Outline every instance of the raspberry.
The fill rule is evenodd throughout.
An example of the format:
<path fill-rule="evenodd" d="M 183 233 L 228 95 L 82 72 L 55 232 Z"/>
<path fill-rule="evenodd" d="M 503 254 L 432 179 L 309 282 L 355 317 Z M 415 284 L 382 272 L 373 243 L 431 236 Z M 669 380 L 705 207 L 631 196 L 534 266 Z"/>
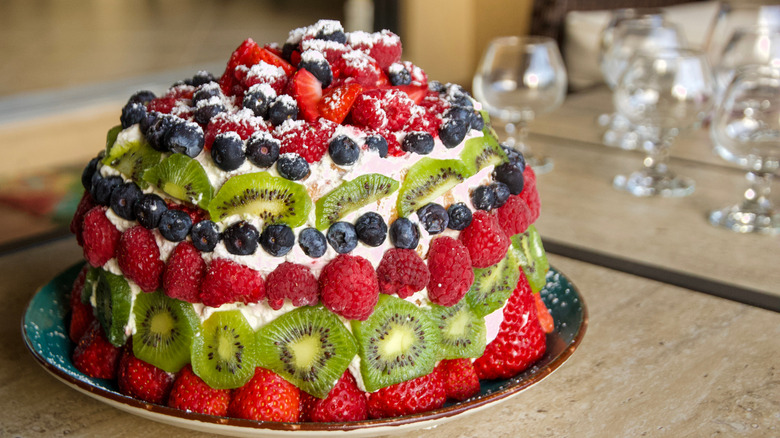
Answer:
<path fill-rule="evenodd" d="M 266 280 L 266 287 L 268 302 L 273 309 L 278 310 L 282 307 L 285 299 L 291 300 L 294 306 L 316 305 L 319 299 L 317 279 L 308 268 L 302 265 L 289 262 L 283 262 L 272 272 L 268 276 Z"/>
<path fill-rule="evenodd" d="M 327 151 L 330 139 L 339 125 L 325 119 L 321 119 L 315 122 L 295 121 L 288 121 L 278 126 L 272 135 L 281 142 L 280 154 L 289 153 L 296 153 L 303 157 L 308 163 L 313 163 L 318 162 Z"/>
<path fill-rule="evenodd" d="M 132 348 L 125 347 L 120 359 L 117 374 L 117 385 L 121 393 L 151 403 L 163 404 L 168 398 L 173 382 L 173 376 L 165 371 L 135 357 L 132 352 Z"/>
<path fill-rule="evenodd" d="M 402 156 L 407 153 L 401 148 L 401 143 L 398 139 L 398 136 L 393 132 L 385 130 L 380 130 L 379 133 L 381 135 L 387 140 L 388 146 L 388 156 Z"/>
<path fill-rule="evenodd" d="M 325 399 L 320 399 L 301 391 L 301 421 L 322 422 L 334 422 L 357 421 L 365 420 L 368 416 L 366 396 L 358 387 L 352 374 L 347 369 Z"/>
<path fill-rule="evenodd" d="M 524 232 L 532 222 L 531 215 L 532 213 L 527 204 L 519 195 L 511 195 L 503 206 L 497 209 L 496 216 L 501 227 L 509 237 Z"/>
<path fill-rule="evenodd" d="M 94 267 L 101 267 L 109 260 L 114 257 L 118 247 L 121 234 L 105 215 L 106 207 L 100 206 L 95 206 L 84 215 L 82 227 L 83 249 L 85 259 Z"/>
<path fill-rule="evenodd" d="M 281 94 L 287 85 L 288 78 L 283 68 L 269 64 L 262 61 L 250 67 L 242 66 L 238 67 L 236 71 L 238 75 L 242 76 L 240 80 L 244 89 L 249 89 L 252 85 L 265 84 L 271 86 L 277 94 Z"/>
<path fill-rule="evenodd" d="M 353 256 L 341 254 L 328 263 L 322 271 L 319 279 L 321 298 L 322 302 L 326 308 L 348 319 L 366 320 L 372 314 L 379 297 L 379 289 L 376 275 L 369 261 L 359 256 Z"/>
<path fill-rule="evenodd" d="M 110 343 L 104 334 L 103 329 L 99 322 L 95 320 L 91 324 L 85 333 L 80 339 L 73 353 L 73 364 L 79 371 L 90 377 L 106 379 L 113 379 L 116 377 L 117 365 L 121 350 Z"/>
<path fill-rule="evenodd" d="M 232 398 L 228 408 L 228 415 L 232 417 L 261 421 L 298 422 L 300 413 L 300 389 L 273 372 L 257 366 L 254 376 L 243 386 L 234 390 Z"/>
<path fill-rule="evenodd" d="M 257 131 L 268 131 L 268 128 L 262 118 L 256 117 L 252 111 L 248 109 L 242 109 L 235 113 L 225 112 L 219 113 L 211 119 L 205 130 L 205 141 L 204 145 L 205 149 L 210 150 L 215 137 L 219 134 L 232 131 L 237 133 L 242 140 L 246 140 L 253 133 Z"/>
<path fill-rule="evenodd" d="M 343 67 L 341 67 L 341 83 L 356 83 L 366 88 L 373 88 L 386 86 L 390 84 L 389 80 L 377 62 L 373 58 L 360 51 L 354 50 L 342 55 Z"/>
<path fill-rule="evenodd" d="M 231 390 L 227 389 L 214 389 L 209 386 L 199 377 L 193 373 L 191 365 L 187 364 L 179 373 L 174 382 L 169 396 L 167 406 L 186 411 L 218 416 L 226 416 L 231 396 Z"/>
<path fill-rule="evenodd" d="M 178 204 L 174 202 L 166 202 L 167 208 L 170 210 L 177 210 L 185 212 L 189 216 L 191 220 L 193 225 L 204 220 L 208 219 L 208 213 L 204 210 L 194 206 L 190 206 L 185 204 Z"/>
<path fill-rule="evenodd" d="M 79 246 L 83 246 L 83 218 L 87 212 L 97 205 L 97 204 L 90 195 L 89 191 L 85 191 L 78 205 L 75 213 L 70 225 L 70 231 L 75 234 Z"/>
<path fill-rule="evenodd" d="M 322 53 L 330 65 L 334 80 L 335 79 L 341 76 L 345 63 L 343 56 L 345 54 L 351 50 L 348 46 L 335 41 L 330 41 L 319 39 L 309 39 L 301 41 L 298 56 L 307 50 L 314 50 Z"/>
<path fill-rule="evenodd" d="M 365 32 L 352 32 L 349 36 L 349 43 L 355 49 L 360 50 L 370 55 L 377 63 L 381 69 L 387 70 L 390 65 L 401 60 L 402 46 L 400 37 L 388 30 L 381 30 L 383 31 L 370 34 Z"/>
<path fill-rule="evenodd" d="M 369 418 L 383 418 L 394 417 L 429 411 L 442 407 L 446 399 L 444 383 L 438 372 L 434 371 L 430 374 L 383 388 L 369 395 L 368 402 Z"/>
<path fill-rule="evenodd" d="M 461 242 L 448 236 L 440 236 L 431 241 L 427 262 L 430 273 L 430 279 L 427 286 L 428 294 L 431 301 L 442 306 L 451 306 L 459 302 L 469 289 L 474 280 L 474 274 L 469 252 Z"/>
<path fill-rule="evenodd" d="M 216 258 L 210 264 L 200 288 L 199 298 L 202 303 L 211 307 L 218 307 L 226 303 L 238 302 L 249 303 L 259 302 L 265 295 L 265 286 L 264 281 L 260 273 L 250 268 L 226 259 Z"/>
<path fill-rule="evenodd" d="M 530 210 L 530 219 L 531 223 L 535 222 L 540 213 L 541 202 L 536 186 L 536 176 L 531 166 L 526 166 L 523 174 L 524 176 L 524 187 L 520 196 L 527 204 Z"/>
<path fill-rule="evenodd" d="M 206 273 L 206 265 L 200 255 L 200 252 L 190 243 L 185 241 L 180 243 L 176 246 L 166 264 L 162 281 L 164 291 L 169 297 L 192 303 L 199 302 L 199 287 Z"/>
<path fill-rule="evenodd" d="M 443 115 L 446 111 L 451 105 L 447 100 L 443 98 L 439 93 L 431 90 L 429 90 L 424 98 L 420 101 L 418 105 L 427 109 L 431 113 L 437 115 Z"/>
<path fill-rule="evenodd" d="M 123 233 L 120 239 L 117 254 L 117 262 L 124 275 L 136 283 L 145 292 L 152 292 L 159 288 L 165 263 L 160 258 L 160 252 L 152 232 L 140 225 L 136 225 Z"/>
<path fill-rule="evenodd" d="M 439 373 L 444 383 L 445 390 L 448 398 L 460 401 L 465 400 L 478 394 L 480 390 L 480 383 L 475 369 L 470 359 L 460 358 L 462 359 L 442 360 L 436 368 Z"/>
<path fill-rule="evenodd" d="M 412 114 L 412 108 L 416 106 L 406 93 L 397 89 L 375 89 L 364 91 L 354 102 L 351 114 L 356 125 L 379 130 L 386 129 L 392 131 L 397 131 L 404 127 Z"/>
<path fill-rule="evenodd" d="M 90 269 L 88 265 L 85 265 L 74 282 L 71 292 L 70 301 L 70 305 L 71 313 L 69 327 L 69 338 L 76 344 L 87 330 L 89 326 L 95 319 L 91 306 L 82 302 L 82 293 L 87 273 Z"/>
<path fill-rule="evenodd" d="M 470 255 L 473 267 L 478 268 L 484 268 L 498 263 L 505 256 L 511 240 L 500 226 L 497 218 L 482 210 L 478 210 L 473 213 L 472 221 L 470 225 L 461 232 L 459 238 L 467 248 Z"/>
<path fill-rule="evenodd" d="M 414 65 L 414 64 L 409 61 L 403 61 L 402 63 L 406 69 L 410 72 L 411 76 L 411 85 L 423 86 L 427 86 L 428 79 L 423 69 Z"/>
<path fill-rule="evenodd" d="M 417 106 L 412 108 L 411 115 L 403 129 L 404 132 L 420 131 L 428 133 L 435 137 L 437 136 L 440 127 L 442 123 L 442 118 L 431 112 L 425 110 L 423 107 Z"/>
<path fill-rule="evenodd" d="M 418 291 L 422 290 L 428 283 L 430 278 L 430 274 L 427 267 L 416 251 L 410 249 L 392 248 L 385 252 L 376 272 L 381 293 L 388 294 L 395 294 L 402 298 L 406 298 Z"/>

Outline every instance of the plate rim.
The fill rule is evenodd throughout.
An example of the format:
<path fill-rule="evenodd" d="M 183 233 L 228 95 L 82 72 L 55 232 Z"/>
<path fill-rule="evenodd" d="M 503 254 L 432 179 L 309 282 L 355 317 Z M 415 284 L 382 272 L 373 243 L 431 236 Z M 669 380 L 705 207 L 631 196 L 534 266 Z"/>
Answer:
<path fill-rule="evenodd" d="M 60 272 L 33 294 L 26 305 L 21 320 L 21 330 L 25 345 L 38 364 L 60 381 L 98 400 L 105 398 L 111 401 L 110 405 L 121 410 L 120 405 L 176 419 L 176 424 L 181 426 L 180 420 L 187 420 L 200 423 L 206 423 L 212 426 L 234 426 L 245 430 L 289 432 L 301 431 L 325 433 L 334 432 L 368 431 L 384 427 L 412 426 L 416 428 L 424 428 L 428 422 L 448 421 L 457 415 L 475 413 L 492 404 L 509 398 L 516 395 L 541 381 L 550 375 L 569 359 L 580 344 L 587 330 L 589 318 L 587 306 L 578 288 L 571 279 L 559 270 L 551 265 L 549 269 L 566 278 L 578 300 L 582 310 L 582 319 L 573 339 L 560 354 L 530 376 L 516 382 L 517 376 L 506 380 L 502 387 L 490 393 L 442 407 L 435 410 L 398 417 L 347 422 L 322 423 L 312 422 L 270 422 L 218 416 L 184 411 L 166 406 L 146 402 L 93 385 L 68 373 L 47 360 L 31 344 L 31 338 L 27 331 L 26 320 L 33 301 L 42 290 L 71 269 L 82 266 L 82 261 Z M 144 415 L 144 417 L 155 420 L 154 415 Z M 128 409 L 122 409 L 136 415 L 141 415 Z"/>

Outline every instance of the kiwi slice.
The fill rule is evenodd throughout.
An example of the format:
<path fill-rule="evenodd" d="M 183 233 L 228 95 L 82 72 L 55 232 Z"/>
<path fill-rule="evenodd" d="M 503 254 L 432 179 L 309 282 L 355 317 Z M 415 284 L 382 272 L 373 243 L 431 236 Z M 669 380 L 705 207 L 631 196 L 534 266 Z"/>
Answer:
<path fill-rule="evenodd" d="M 111 344 L 119 347 L 125 344 L 128 336 L 125 331 L 125 327 L 129 320 L 133 299 L 131 289 L 128 283 L 123 277 L 101 270 L 98 277 L 96 291 L 96 299 L 97 317 L 105 332 Z"/>
<path fill-rule="evenodd" d="M 193 372 L 206 382 L 211 387 L 217 389 L 229 389 L 241 387 L 253 377 L 258 361 L 257 348 L 255 334 L 240 310 L 220 311 L 211 315 L 201 326 L 200 336 L 194 336 L 191 346 L 191 360 Z"/>
<path fill-rule="evenodd" d="M 410 168 L 406 175 L 398 195 L 397 206 L 398 213 L 402 217 L 407 217 L 421 207 L 433 201 L 438 197 L 473 174 L 460 159 L 436 159 L 428 157 L 424 157 Z"/>
<path fill-rule="evenodd" d="M 218 221 L 232 215 L 248 215 L 261 217 L 266 225 L 284 223 L 294 228 L 303 224 L 307 219 L 312 206 L 311 200 L 304 186 L 281 177 L 274 177 L 265 172 L 259 172 L 233 176 L 225 182 L 211 202 L 208 207 L 212 220 Z"/>
<path fill-rule="evenodd" d="M 496 138 L 491 135 L 486 134 L 481 137 L 472 138 L 466 141 L 460 157 L 472 174 L 475 174 L 485 167 L 491 165 L 495 166 L 508 161 L 506 154 L 500 146 Z"/>
<path fill-rule="evenodd" d="M 372 392 L 384 387 L 428 374 L 433 371 L 438 352 L 440 340 L 440 333 L 430 313 L 405 300 L 390 295 L 380 294 L 377 306 L 371 316 L 365 321 L 352 320 L 352 331 L 358 341 L 361 373 L 366 390 Z"/>
<path fill-rule="evenodd" d="M 137 296 L 133 308 L 133 313 L 135 318 L 136 332 L 133 336 L 133 352 L 136 357 L 168 372 L 175 373 L 190 361 L 190 345 L 193 337 L 199 327 L 199 320 L 191 304 L 169 297 L 159 290 L 151 293 L 142 293 Z"/>
<path fill-rule="evenodd" d="M 123 129 L 121 125 L 116 125 L 110 129 L 107 133 L 106 140 L 106 152 L 108 152 L 112 146 L 113 146 L 117 139 L 119 134 Z"/>
<path fill-rule="evenodd" d="M 399 189 L 399 183 L 393 179 L 380 174 L 373 173 L 360 176 L 350 181 L 344 182 L 336 188 L 323 196 L 315 203 L 316 221 L 316 228 L 324 230 L 351 212 L 379 199 L 387 196 Z"/>
<path fill-rule="evenodd" d="M 538 292 L 546 285 L 546 276 L 549 269 L 549 263 L 539 234 L 534 225 L 530 225 L 525 232 L 515 235 L 511 239 L 510 253 L 514 253 L 516 259 L 525 274 L 534 293 Z"/>
<path fill-rule="evenodd" d="M 112 167 L 139 184 L 142 188 L 146 188 L 149 184 L 143 178 L 146 171 L 160 163 L 162 156 L 161 152 L 152 149 L 144 139 L 130 140 L 123 136 L 119 137 L 119 130 L 114 134 L 115 127 L 108 133 L 106 154 L 102 161 L 103 164 Z"/>
<path fill-rule="evenodd" d="M 347 368 L 357 352 L 357 343 L 353 336 L 336 315 L 321 306 L 303 306 L 281 316 L 260 329 L 256 336 L 260 360 L 259 365 L 275 372 L 304 391 L 318 398 L 325 398 Z"/>
<path fill-rule="evenodd" d="M 95 291 L 96 286 L 99 278 L 100 272 L 103 270 L 99 268 L 90 267 L 86 274 L 85 279 L 80 298 L 82 303 L 86 304 L 90 304 L 92 295 Z"/>
<path fill-rule="evenodd" d="M 166 158 L 158 164 L 144 173 L 144 180 L 152 184 L 174 198 L 197 205 L 205 209 L 213 198 L 214 190 L 209 181 L 207 174 L 199 162 L 183 154 L 173 154 Z"/>
<path fill-rule="evenodd" d="M 483 317 L 502 307 L 516 287 L 520 274 L 517 255 L 512 251 L 508 251 L 506 256 L 497 264 L 484 268 L 474 268 L 475 281 L 465 296 L 466 301 L 477 316 Z"/>
<path fill-rule="evenodd" d="M 435 322 L 440 332 L 441 342 L 439 349 L 439 359 L 452 359 L 469 357 L 473 358 L 480 357 L 484 352 L 486 345 L 486 327 L 484 318 L 476 315 L 465 301 L 462 300 L 453 306 L 440 306 L 433 303 L 431 311 Z"/>

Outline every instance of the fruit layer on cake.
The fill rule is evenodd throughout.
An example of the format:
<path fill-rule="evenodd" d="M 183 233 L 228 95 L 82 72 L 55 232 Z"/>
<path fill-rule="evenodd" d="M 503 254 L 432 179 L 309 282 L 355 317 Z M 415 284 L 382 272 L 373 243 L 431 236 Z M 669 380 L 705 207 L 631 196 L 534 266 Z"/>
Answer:
<path fill-rule="evenodd" d="M 544 285 L 548 266 L 534 222 L 541 208 L 533 174 L 520 154 L 499 144 L 481 108 L 462 87 L 429 80 L 421 68 L 401 60 L 401 40 L 390 31 L 345 33 L 338 22 L 325 20 L 291 32 L 285 44 L 260 46 L 249 38 L 234 51 L 220 77 L 203 71 L 174 85 L 160 96 L 145 90 L 132 95 L 122 110 L 120 124 L 108 132 L 106 147 L 83 172 L 85 192 L 71 226 L 88 261 L 72 289 L 70 329 L 75 367 L 91 377 L 116 379 L 119 392 L 146 401 L 206 414 L 270 421 L 351 421 L 398 416 L 431 410 L 479 394 L 479 379 L 505 379 L 516 375 L 541 357 L 552 322 L 538 292 Z"/>

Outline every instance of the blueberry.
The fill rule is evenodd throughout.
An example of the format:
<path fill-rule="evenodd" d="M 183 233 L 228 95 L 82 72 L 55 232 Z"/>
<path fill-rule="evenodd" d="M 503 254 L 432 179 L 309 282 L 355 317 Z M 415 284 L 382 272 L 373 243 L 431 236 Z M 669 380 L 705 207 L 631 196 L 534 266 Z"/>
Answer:
<path fill-rule="evenodd" d="M 319 30 L 315 36 L 315 39 L 330 41 L 334 41 L 342 44 L 346 44 L 347 40 L 346 35 L 343 30 L 339 29 L 333 29 L 326 27 L 324 27 Z"/>
<path fill-rule="evenodd" d="M 266 118 L 268 117 L 269 108 L 276 97 L 275 91 L 269 86 L 265 84 L 251 86 L 244 96 L 242 103 L 243 107 L 252 110 L 255 116 Z"/>
<path fill-rule="evenodd" d="M 365 138 L 365 144 L 369 150 L 375 150 L 379 152 L 379 156 L 383 158 L 387 156 L 388 150 L 388 145 L 387 141 L 383 136 L 379 135 L 372 135 Z"/>
<path fill-rule="evenodd" d="M 168 132 L 174 125 L 174 116 L 160 113 L 155 111 L 147 114 L 145 118 L 141 120 L 141 130 L 150 146 L 154 149 L 163 152 L 167 152 L 168 151 L 164 140 Z"/>
<path fill-rule="evenodd" d="M 134 205 L 134 213 L 139 224 L 148 229 L 153 229 L 158 227 L 162 215 L 167 209 L 166 203 L 158 195 L 152 194 L 146 194 Z"/>
<path fill-rule="evenodd" d="M 357 234 L 355 228 L 351 223 L 340 221 L 330 225 L 326 235 L 327 240 L 337 253 L 344 254 L 350 252 L 357 246 L 358 240 Z"/>
<path fill-rule="evenodd" d="M 322 88 L 329 86 L 333 79 L 331 68 L 328 62 L 322 54 L 314 50 L 306 50 L 301 55 L 301 60 L 298 65 L 298 69 L 304 69 L 310 72 L 322 84 Z"/>
<path fill-rule="evenodd" d="M 283 95 L 276 98 L 270 106 L 268 110 L 268 119 L 273 126 L 277 126 L 288 120 L 297 120 L 298 112 L 298 107 L 296 102 L 290 95 Z"/>
<path fill-rule="evenodd" d="M 434 92 L 441 93 L 445 91 L 446 89 L 445 85 L 438 81 L 434 80 L 428 82 L 428 88 L 429 90 Z"/>
<path fill-rule="evenodd" d="M 447 210 L 449 218 L 448 228 L 459 231 L 464 229 L 472 222 L 472 215 L 471 211 L 465 203 L 454 203 Z"/>
<path fill-rule="evenodd" d="M 476 110 L 472 112 L 469 120 L 470 128 L 476 130 L 480 131 L 484 129 L 485 124 L 484 120 L 480 112 Z"/>
<path fill-rule="evenodd" d="M 146 90 L 140 90 L 135 93 L 128 99 L 128 103 L 146 103 L 156 98 L 156 95 L 152 91 Z"/>
<path fill-rule="evenodd" d="M 140 200 L 143 195 L 142 191 L 134 182 L 130 181 L 122 184 L 113 190 L 110 200 L 111 209 L 119 216 L 124 219 L 132 221 L 136 219 L 134 208 L 136 203 Z"/>
<path fill-rule="evenodd" d="M 449 217 L 447 211 L 441 205 L 434 203 L 429 203 L 417 210 L 418 217 L 423 227 L 429 234 L 433 235 L 441 233 L 447 228 L 449 221 Z"/>
<path fill-rule="evenodd" d="M 439 132 L 439 136 L 443 144 L 448 148 L 452 148 L 460 144 L 464 140 L 469 129 L 469 125 L 465 120 L 455 119 L 447 119 L 440 127 Z"/>
<path fill-rule="evenodd" d="M 294 181 L 300 180 L 306 177 L 309 173 L 309 166 L 307 161 L 299 155 L 295 153 L 286 153 L 280 155 L 276 163 L 277 170 L 282 177 Z"/>
<path fill-rule="evenodd" d="M 434 139 L 428 132 L 412 131 L 405 136 L 401 145 L 403 150 L 407 152 L 412 152 L 423 155 L 429 154 L 433 150 L 434 144 Z"/>
<path fill-rule="evenodd" d="M 446 90 L 447 96 L 447 100 L 453 105 L 458 105 L 470 108 L 473 108 L 473 103 L 468 93 L 462 86 L 454 84 L 448 84 Z"/>
<path fill-rule="evenodd" d="M 507 185 L 501 182 L 495 182 L 489 186 L 495 195 L 495 201 L 494 208 L 498 208 L 504 205 L 508 199 L 510 195 L 510 190 Z"/>
<path fill-rule="evenodd" d="M 184 240 L 189 233 L 192 226 L 192 221 L 189 215 L 183 211 L 172 209 L 167 209 L 161 216 L 159 221 L 158 228 L 162 236 L 166 239 L 173 242 L 178 242 Z"/>
<path fill-rule="evenodd" d="M 293 231 L 289 226 L 282 224 L 268 226 L 262 233 L 260 236 L 259 241 L 264 250 L 275 257 L 283 256 L 291 250 L 295 241 L 295 237 Z"/>
<path fill-rule="evenodd" d="M 299 244 L 304 253 L 310 257 L 314 258 L 318 258 L 324 255 L 327 249 L 327 242 L 325 236 L 318 230 L 314 228 L 306 228 L 299 233 Z"/>
<path fill-rule="evenodd" d="M 280 145 L 279 141 L 266 132 L 258 131 L 253 134 L 248 140 L 246 146 L 246 156 L 249 161 L 259 167 L 266 168 L 270 167 L 279 158 Z"/>
<path fill-rule="evenodd" d="M 478 187 L 472 192 L 471 197 L 471 201 L 476 209 L 481 210 L 489 211 L 493 209 L 496 201 L 496 196 L 494 191 L 488 186 L 483 185 Z"/>
<path fill-rule="evenodd" d="M 360 150 L 357 144 L 352 139 L 345 135 L 339 135 L 332 139 L 329 144 L 328 152 L 333 162 L 339 165 L 351 165 L 359 158 Z"/>
<path fill-rule="evenodd" d="M 166 139 L 167 148 L 172 152 L 186 155 L 193 158 L 200 154 L 204 147 L 204 133 L 201 127 L 196 123 L 182 120 L 175 124 L 168 132 Z"/>
<path fill-rule="evenodd" d="M 291 61 L 291 58 L 294 51 L 298 49 L 298 44 L 295 43 L 285 42 L 282 48 L 282 58 L 288 61 L 288 62 Z"/>
<path fill-rule="evenodd" d="M 221 90 L 219 86 L 216 82 L 211 82 L 213 83 L 208 83 L 198 88 L 198 90 L 194 92 L 192 99 L 192 105 L 197 106 L 198 102 L 203 101 L 207 101 L 213 97 L 217 97 L 221 95 Z"/>
<path fill-rule="evenodd" d="M 87 191 L 91 191 L 92 183 L 92 179 L 97 170 L 98 165 L 101 161 L 101 157 L 96 157 L 89 161 L 89 162 L 82 172 L 81 180 L 82 184 Z"/>
<path fill-rule="evenodd" d="M 519 168 L 521 172 L 524 172 L 526 164 L 523 154 L 515 149 L 505 145 L 501 143 L 501 146 L 508 158 L 510 163 L 514 165 Z"/>
<path fill-rule="evenodd" d="M 404 67 L 403 64 L 398 63 L 394 63 L 389 67 L 388 72 L 388 78 L 390 81 L 391 85 L 397 86 L 402 85 L 410 85 L 412 80 L 410 71 Z"/>
<path fill-rule="evenodd" d="M 123 107 L 122 112 L 120 117 L 120 121 L 122 128 L 127 128 L 135 124 L 139 123 L 146 115 L 146 108 L 144 104 L 135 102 L 129 102 Z"/>
<path fill-rule="evenodd" d="M 203 220 L 193 225 L 190 231 L 190 238 L 191 236 L 193 246 L 200 251 L 205 252 L 209 252 L 213 251 L 220 239 L 220 234 L 216 224 L 209 220 Z"/>
<path fill-rule="evenodd" d="M 504 184 L 508 187 L 510 194 L 517 195 L 523 191 L 524 185 L 524 177 L 523 172 L 517 165 L 509 163 L 504 163 L 495 167 L 493 174 L 495 180 Z"/>
<path fill-rule="evenodd" d="M 446 112 L 444 118 L 447 119 L 454 119 L 466 121 L 469 121 L 472 113 L 471 109 L 463 106 L 457 105 L 452 105 Z"/>
<path fill-rule="evenodd" d="M 217 103 L 206 103 L 198 105 L 197 106 L 194 116 L 195 121 L 203 125 L 207 125 L 209 121 L 219 114 L 225 112 L 226 108 L 220 103 L 216 102 Z"/>
<path fill-rule="evenodd" d="M 368 212 L 359 217 L 355 224 L 355 229 L 358 239 L 367 245 L 374 247 L 380 246 L 386 239 L 388 228 L 381 215 L 373 212 Z"/>
<path fill-rule="evenodd" d="M 112 192 L 124 182 L 122 178 L 118 176 L 102 177 L 99 172 L 95 172 L 92 179 L 91 195 L 95 202 L 99 204 L 107 207 L 110 203 Z"/>
<path fill-rule="evenodd" d="M 389 234 L 390 240 L 393 245 L 398 248 L 411 249 L 415 249 L 419 242 L 420 235 L 418 226 L 408 219 L 402 217 L 397 219 L 396 219 L 390 227 Z"/>
<path fill-rule="evenodd" d="M 215 81 L 215 77 L 210 73 L 206 71 L 199 71 L 191 78 L 191 85 L 197 87 L 204 84 Z"/>
<path fill-rule="evenodd" d="M 259 233 L 256 227 L 245 221 L 240 221 L 227 227 L 222 234 L 222 238 L 226 248 L 229 253 L 237 255 L 248 255 L 253 254 L 256 250 L 258 245 Z"/>
<path fill-rule="evenodd" d="M 211 150 L 211 155 L 216 165 L 221 169 L 225 171 L 235 170 L 243 164 L 245 160 L 244 143 L 236 132 L 228 131 L 217 135 L 214 140 Z"/>

